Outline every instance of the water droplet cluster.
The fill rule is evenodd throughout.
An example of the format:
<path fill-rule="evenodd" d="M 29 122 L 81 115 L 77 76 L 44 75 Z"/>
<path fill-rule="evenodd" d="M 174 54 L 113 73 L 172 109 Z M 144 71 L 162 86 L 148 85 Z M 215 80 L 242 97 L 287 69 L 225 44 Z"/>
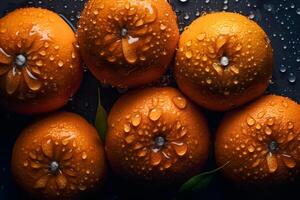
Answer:
<path fill-rule="evenodd" d="M 145 72 L 150 67 L 158 66 L 165 69 L 169 63 L 174 50 L 169 47 L 177 45 L 174 41 L 178 39 L 178 29 L 176 24 L 175 15 L 171 10 L 166 9 L 162 10 L 157 4 L 166 2 L 160 1 L 144 1 L 122 0 L 115 3 L 111 3 L 104 1 L 96 1 L 92 4 L 87 4 L 79 23 L 78 33 L 79 43 L 85 52 L 92 52 L 92 58 L 94 62 L 101 66 L 108 64 L 110 69 L 112 65 L 115 73 L 123 74 L 127 76 L 137 71 L 141 71 Z M 104 81 L 105 77 L 100 79 Z M 162 6 L 165 8 L 168 6 Z"/>
<path fill-rule="evenodd" d="M 281 98 L 281 101 L 263 100 L 257 105 L 257 109 L 254 110 L 245 115 L 245 122 L 237 126 L 234 130 L 222 145 L 221 149 L 226 152 L 229 151 L 233 153 L 225 158 L 232 162 L 228 168 L 231 168 L 233 174 L 240 179 L 255 183 L 264 182 L 270 179 L 275 182 L 280 181 L 283 177 L 281 176 L 283 173 L 286 179 L 293 179 L 294 176 L 299 173 L 297 165 L 300 165 L 300 159 L 299 155 L 300 151 L 300 136 L 299 132 L 295 127 L 297 122 L 293 120 L 290 116 L 285 116 L 285 111 L 288 109 L 295 109 L 293 108 L 289 108 L 288 99 Z M 261 109 L 260 105 L 266 106 Z M 243 163 L 243 165 L 237 164 L 238 163 Z"/>
<path fill-rule="evenodd" d="M 29 192 L 53 199 L 70 199 L 84 191 L 92 189 L 99 185 L 102 180 L 105 170 L 104 150 L 99 141 L 97 133 L 91 125 L 79 118 L 79 116 L 69 113 L 61 113 L 37 122 L 23 131 L 18 139 L 14 148 L 13 163 L 13 174 L 19 179 L 28 181 L 26 182 L 19 181 L 20 186 L 24 188 Z"/>
<path fill-rule="evenodd" d="M 212 96 L 218 99 L 220 105 L 232 104 L 235 105 L 239 96 L 245 94 L 247 90 L 255 85 L 259 82 L 264 82 L 266 86 L 271 78 L 272 72 L 272 48 L 267 36 L 260 27 L 242 16 L 235 14 L 228 14 L 217 13 L 213 14 L 208 14 L 197 19 L 189 26 L 184 31 L 180 40 L 178 52 L 176 58 L 175 77 L 178 81 L 179 87 L 184 88 L 188 86 L 183 86 L 187 81 L 192 83 L 194 87 L 198 87 L 201 92 L 197 96 Z M 206 97 L 199 97 L 196 99 L 195 95 L 188 91 L 183 91 L 190 97 L 200 104 Z M 229 24 L 224 18 L 230 20 L 235 19 L 239 25 L 232 23 Z M 264 56 L 257 55 L 257 49 L 260 49 L 259 52 L 263 52 Z M 261 39 L 257 40 L 257 35 L 262 35 Z M 221 20 L 214 22 L 215 17 Z M 239 26 L 239 30 L 232 27 Z M 216 30 L 215 27 L 221 27 Z M 213 110 L 218 108 L 209 108 Z"/>
<path fill-rule="evenodd" d="M 171 171 L 181 165 L 180 163 L 185 162 L 185 170 L 193 168 L 198 158 L 194 158 L 200 141 L 199 136 L 203 134 L 206 130 L 200 130 L 195 133 L 193 129 L 191 133 L 189 127 L 193 125 L 184 116 L 189 112 L 189 117 L 194 118 L 195 113 L 190 113 L 189 105 L 186 99 L 177 92 L 171 91 L 162 88 L 158 89 L 154 89 L 149 88 L 145 91 L 152 94 L 143 97 L 139 96 L 133 99 L 139 99 L 134 103 L 135 107 L 132 106 L 120 115 L 111 114 L 110 117 L 108 135 L 106 146 L 109 160 L 117 165 L 116 170 L 124 171 L 132 176 L 149 180 L 154 179 L 162 179 L 166 176 L 171 176 Z M 122 154 L 122 160 L 114 161 L 115 153 Z M 183 176 L 182 172 L 183 168 L 179 167 L 178 175 L 172 173 L 172 176 Z M 118 146 L 112 146 L 116 141 L 112 141 L 113 138 L 118 138 Z M 109 150 L 114 148 L 114 152 Z M 159 173 L 163 177 L 158 177 Z M 205 144 L 202 148 L 205 148 Z"/>
<path fill-rule="evenodd" d="M 34 179 L 36 179 L 34 187 L 36 189 L 43 190 L 47 191 L 47 188 L 55 188 L 57 191 L 57 195 L 60 195 L 61 191 L 64 190 L 80 191 L 84 190 L 91 185 L 94 185 L 93 174 L 90 168 L 82 168 L 81 162 L 91 162 L 91 160 L 87 161 L 88 157 L 86 152 L 81 150 L 73 136 L 62 138 L 55 138 L 47 136 L 43 139 L 40 145 L 36 145 L 39 141 L 35 140 L 34 143 L 35 149 L 30 149 L 24 148 L 23 150 L 25 155 L 23 165 L 30 173 Z M 82 174 L 87 174 L 83 177 L 78 177 Z"/>
<path fill-rule="evenodd" d="M 58 90 L 61 90 L 60 85 L 65 82 L 64 89 L 72 87 L 72 78 L 69 78 L 63 74 L 76 75 L 76 79 L 80 79 L 79 59 L 77 50 L 71 41 L 67 50 L 66 48 L 67 44 L 58 44 L 56 40 L 61 36 L 54 35 L 55 28 L 51 27 L 54 23 L 64 23 L 62 19 L 57 15 L 49 11 L 32 8 L 27 8 L 16 11 L 20 19 L 17 27 L 11 27 L 11 21 L 15 20 L 13 12 L 1 19 L 0 26 L 0 78 L 4 94 L 16 97 L 14 100 L 18 102 L 30 99 L 37 99 L 46 94 L 48 95 L 52 94 L 56 96 Z M 48 23 L 50 28 L 45 29 L 43 23 Z M 68 29 L 64 32 L 72 34 L 67 25 L 64 26 Z M 63 75 L 65 81 L 59 76 L 57 74 Z M 27 23 L 29 19 L 33 19 L 30 24 Z M 75 43 L 75 36 L 73 36 Z"/>

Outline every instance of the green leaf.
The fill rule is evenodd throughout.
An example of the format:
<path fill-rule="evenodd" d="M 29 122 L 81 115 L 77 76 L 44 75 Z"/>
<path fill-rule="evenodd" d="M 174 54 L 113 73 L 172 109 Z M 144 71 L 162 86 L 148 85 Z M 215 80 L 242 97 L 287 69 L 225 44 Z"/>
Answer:
<path fill-rule="evenodd" d="M 199 191 L 208 187 L 208 186 L 212 180 L 214 175 L 214 173 L 206 172 L 204 173 L 202 173 L 191 178 L 182 185 L 179 190 L 179 193 L 185 193 Z"/>
<path fill-rule="evenodd" d="M 105 138 L 107 127 L 107 113 L 101 104 L 100 95 L 100 89 L 98 89 L 98 105 L 95 120 L 95 126 L 103 142 L 105 139 Z"/>
<path fill-rule="evenodd" d="M 199 191 L 203 190 L 207 188 L 211 182 L 215 174 L 227 165 L 230 162 L 227 162 L 222 166 L 213 170 L 199 174 L 191 178 L 187 181 L 180 187 L 179 192 L 180 195 L 185 194 L 191 193 L 192 192 Z"/>

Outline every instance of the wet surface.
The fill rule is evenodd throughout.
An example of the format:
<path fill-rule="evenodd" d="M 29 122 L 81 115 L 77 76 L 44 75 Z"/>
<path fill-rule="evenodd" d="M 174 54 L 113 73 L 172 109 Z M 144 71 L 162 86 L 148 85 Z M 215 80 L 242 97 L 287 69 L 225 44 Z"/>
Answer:
<path fill-rule="evenodd" d="M 276 1 L 272 0 L 169 0 L 178 16 L 181 31 L 196 18 L 207 12 L 219 11 L 223 10 L 239 12 L 247 16 L 261 25 L 267 33 L 274 49 L 275 64 L 273 72 L 273 78 L 267 93 L 274 93 L 288 96 L 300 103 L 300 84 L 298 84 L 300 77 L 300 35 L 298 31 L 300 30 L 300 1 L 296 0 L 280 0 Z M 10 113 L 2 109 L 0 116 L 0 199 L 6 200 L 25 199 L 30 200 L 13 182 L 10 172 L 10 158 L 13 145 L 20 131 L 29 123 L 33 121 L 36 117 L 25 117 Z M 126 89 L 113 89 L 106 86 L 101 86 L 86 70 L 80 90 L 69 102 L 62 110 L 72 111 L 80 114 L 93 123 L 97 105 L 97 92 L 99 87 L 101 87 L 102 96 L 102 102 L 107 112 L 120 94 L 126 92 Z M 206 198 L 215 199 L 274 199 L 291 198 L 295 192 L 296 184 L 285 186 L 280 186 L 281 190 L 272 190 L 268 191 L 259 189 L 255 192 L 246 192 L 242 189 L 238 189 L 233 185 L 225 181 L 221 176 L 217 176 L 207 190 L 193 195 L 192 199 Z M 176 192 L 174 188 L 156 191 L 144 192 L 144 189 L 150 187 L 133 185 L 112 176 L 108 181 L 105 187 L 105 192 L 96 192 L 80 199 L 99 199 L 100 197 L 104 199 L 173 199 Z M 75 27 L 85 2 L 85 0 L 0 0 L 0 16 L 17 8 L 28 6 L 37 6 L 47 8 L 58 13 L 72 25 Z M 213 134 L 222 114 L 214 113 L 206 111 L 206 114 L 210 120 L 211 129 Z M 174 85 L 174 81 L 168 73 L 160 81 L 162 85 Z M 209 169 L 215 168 L 212 154 L 210 160 L 206 168 Z M 180 100 L 175 99 L 179 106 L 184 106 Z M 134 118 L 134 122 L 138 124 L 138 118 Z M 273 161 L 270 156 L 270 163 Z"/>

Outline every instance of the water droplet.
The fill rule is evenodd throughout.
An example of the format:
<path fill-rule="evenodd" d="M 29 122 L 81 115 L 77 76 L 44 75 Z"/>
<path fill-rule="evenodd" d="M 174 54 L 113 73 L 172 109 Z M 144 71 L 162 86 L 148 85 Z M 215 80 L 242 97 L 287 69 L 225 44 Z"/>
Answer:
<path fill-rule="evenodd" d="M 288 79 L 289 82 L 292 83 L 296 82 L 296 77 L 294 73 L 290 73 Z"/>
<path fill-rule="evenodd" d="M 28 161 L 24 161 L 23 166 L 26 167 L 29 165 Z"/>
<path fill-rule="evenodd" d="M 37 62 L 36 60 L 36 65 L 40 67 L 41 66 L 43 66 L 43 64 L 42 60 L 38 60 Z"/>
<path fill-rule="evenodd" d="M 224 46 L 226 44 L 227 40 L 228 37 L 227 37 L 223 35 L 222 35 L 218 37 L 216 41 L 216 46 L 217 50 L 218 50 Z M 227 56 L 223 56 L 221 57 L 225 57 Z M 229 60 L 228 57 L 227 59 Z"/>
<path fill-rule="evenodd" d="M 34 187 L 36 189 L 41 189 L 45 188 L 49 179 L 49 177 L 50 176 L 47 175 L 43 176 L 36 181 Z"/>
<path fill-rule="evenodd" d="M 269 152 L 266 157 L 268 168 L 270 173 L 273 173 L 277 170 L 278 166 L 277 159 L 275 155 L 274 155 L 270 152 Z"/>
<path fill-rule="evenodd" d="M 184 156 L 186 153 L 188 148 L 186 144 L 184 143 L 182 143 L 172 142 L 173 145 L 172 145 L 175 151 L 178 156 Z"/>
<path fill-rule="evenodd" d="M 42 56 L 46 56 L 46 51 L 43 50 L 38 53 Z"/>
<path fill-rule="evenodd" d="M 157 108 L 155 108 L 151 110 L 149 114 L 149 117 L 152 121 L 156 121 L 161 117 L 162 113 L 161 109 Z"/>
<path fill-rule="evenodd" d="M 288 105 L 286 101 L 284 99 L 282 102 L 282 106 L 286 108 L 288 107 Z"/>
<path fill-rule="evenodd" d="M 38 78 L 34 76 L 28 68 L 25 68 L 26 73 L 22 74 L 24 75 L 25 83 L 26 81 L 27 85 L 31 90 L 36 91 L 40 89 L 42 85 L 41 81 Z M 32 71 L 38 71 L 38 69 L 34 70 L 34 67 L 31 67 Z"/>
<path fill-rule="evenodd" d="M 253 151 L 254 153 L 255 149 L 252 145 L 249 145 L 247 149 L 248 149 L 248 151 L 252 153 Z"/>
<path fill-rule="evenodd" d="M 172 165 L 171 161 L 169 161 L 167 160 L 164 164 L 164 168 L 167 169 L 171 167 Z"/>
<path fill-rule="evenodd" d="M 270 126 L 274 125 L 274 119 L 273 118 L 269 118 L 267 121 L 267 124 Z"/>
<path fill-rule="evenodd" d="M 66 138 L 62 140 L 62 143 L 64 146 L 68 144 L 70 140 L 69 138 Z"/>
<path fill-rule="evenodd" d="M 201 41 L 205 38 L 206 34 L 204 33 L 202 33 L 197 36 L 197 40 Z"/>
<path fill-rule="evenodd" d="M 215 63 L 214 62 L 213 67 L 217 73 L 221 76 L 222 76 L 224 71 L 222 67 L 219 65 Z"/>
<path fill-rule="evenodd" d="M 249 19 L 254 19 L 255 17 L 255 15 L 252 11 L 248 16 Z"/>
<path fill-rule="evenodd" d="M 37 157 L 36 152 L 32 151 L 34 152 L 29 152 L 29 157 L 34 160 L 38 158 Z"/>
<path fill-rule="evenodd" d="M 127 62 L 132 64 L 136 62 L 138 58 L 137 53 L 137 46 L 136 44 L 139 40 L 139 38 L 135 38 L 130 36 L 127 36 L 127 38 L 123 38 L 122 41 L 122 46 L 123 54 Z"/>
<path fill-rule="evenodd" d="M 165 30 L 167 28 L 166 25 L 162 24 L 161 23 L 160 28 L 161 30 Z"/>
<path fill-rule="evenodd" d="M 58 62 L 58 66 L 61 67 L 63 67 L 64 64 L 63 61 L 59 60 Z"/>
<path fill-rule="evenodd" d="M 246 121 L 248 122 L 246 123 L 250 126 L 253 126 L 255 124 L 255 120 L 251 117 L 248 117 Z"/>
<path fill-rule="evenodd" d="M 295 136 L 295 134 L 291 132 L 288 134 L 287 141 L 289 142 L 293 140 L 294 140 Z"/>
<path fill-rule="evenodd" d="M 49 59 L 50 61 L 54 61 L 55 57 L 52 55 L 50 55 Z"/>
<path fill-rule="evenodd" d="M 240 51 L 242 49 L 242 45 L 241 44 L 237 44 L 236 48 L 235 46 L 235 51 Z"/>
<path fill-rule="evenodd" d="M 186 99 L 184 97 L 176 96 L 178 97 L 173 97 L 172 100 L 174 104 L 174 105 L 180 109 L 185 109 L 187 105 Z"/>
<path fill-rule="evenodd" d="M 0 33 L 5 33 L 7 30 L 7 28 L 1 28 L 0 31 Z"/>
<path fill-rule="evenodd" d="M 72 59 L 75 59 L 76 57 L 75 51 L 74 53 L 73 51 L 71 55 Z"/>
<path fill-rule="evenodd" d="M 53 153 L 53 141 L 50 139 L 47 140 L 43 142 L 42 143 L 41 148 L 42 146 L 42 150 L 45 156 L 47 156 L 47 157 L 52 159 Z"/>
<path fill-rule="evenodd" d="M 88 188 L 87 187 L 83 185 L 79 185 L 78 188 L 79 190 L 84 191 Z"/>
<path fill-rule="evenodd" d="M 190 17 L 188 13 L 185 13 L 184 17 L 183 17 L 185 20 L 189 20 Z"/>
<path fill-rule="evenodd" d="M 77 176 L 76 172 L 72 169 L 63 169 L 63 172 L 68 175 L 73 177 Z"/>
<path fill-rule="evenodd" d="M 290 168 L 294 168 L 296 165 L 296 161 L 289 155 L 287 155 L 283 154 L 282 157 L 282 159 L 284 163 L 286 166 L 286 167 Z"/>
<path fill-rule="evenodd" d="M 273 5 L 269 4 L 264 4 L 264 9 L 265 9 L 269 12 L 271 12 L 273 9 Z"/>
<path fill-rule="evenodd" d="M 261 160 L 259 159 L 257 159 L 252 165 L 253 168 L 257 167 L 260 163 Z"/>
<path fill-rule="evenodd" d="M 294 127 L 294 126 L 293 122 L 288 122 L 288 129 L 293 129 Z"/>
<path fill-rule="evenodd" d="M 87 154 L 88 153 L 84 152 L 82 154 L 82 158 L 84 161 L 87 157 Z"/>
<path fill-rule="evenodd" d="M 260 120 L 265 114 L 265 113 L 266 112 L 262 111 L 258 113 L 257 116 Z"/>
<path fill-rule="evenodd" d="M 73 151 L 71 150 L 68 151 L 63 155 L 62 160 L 67 160 L 71 159 L 73 155 Z"/>
<path fill-rule="evenodd" d="M 126 137 L 125 140 L 126 143 L 131 144 L 133 141 L 134 143 L 135 137 L 134 135 L 130 135 Z"/>
<path fill-rule="evenodd" d="M 160 164 L 161 160 L 161 154 L 158 152 L 151 152 L 151 157 L 150 161 L 151 165 L 156 166 Z"/>
<path fill-rule="evenodd" d="M 239 74 L 239 68 L 238 68 L 235 66 L 231 66 L 230 69 L 234 74 Z"/>
<path fill-rule="evenodd" d="M 208 59 L 209 58 L 205 55 L 202 56 L 202 61 L 207 61 Z"/>
<path fill-rule="evenodd" d="M 124 130 L 126 133 L 130 132 L 131 128 L 129 124 L 125 123 L 127 124 L 124 124 Z"/>
<path fill-rule="evenodd" d="M 49 47 L 49 43 L 47 42 L 45 42 L 44 45 L 45 48 L 48 48 Z"/>
<path fill-rule="evenodd" d="M 94 15 L 98 15 L 99 13 L 99 12 L 96 8 L 93 12 Z"/>
<path fill-rule="evenodd" d="M 267 135 L 271 135 L 272 134 L 272 130 L 268 127 L 265 128 L 265 132 Z"/>
<path fill-rule="evenodd" d="M 57 185 L 59 189 L 64 189 L 67 185 L 67 178 L 61 173 L 57 175 L 56 180 Z"/>
<path fill-rule="evenodd" d="M 145 157 L 147 154 L 147 150 L 145 149 L 143 149 L 139 151 L 137 155 L 139 156 L 137 157 Z"/>
<path fill-rule="evenodd" d="M 136 150 L 140 149 L 144 147 L 141 143 L 136 143 L 133 148 L 135 150 Z"/>
<path fill-rule="evenodd" d="M 187 51 L 185 54 L 186 58 L 191 59 L 193 55 L 192 52 L 193 51 Z"/>
<path fill-rule="evenodd" d="M 132 125 L 134 126 L 138 126 L 141 122 L 141 115 L 139 114 L 134 114 L 133 116 L 132 114 L 131 121 Z"/>

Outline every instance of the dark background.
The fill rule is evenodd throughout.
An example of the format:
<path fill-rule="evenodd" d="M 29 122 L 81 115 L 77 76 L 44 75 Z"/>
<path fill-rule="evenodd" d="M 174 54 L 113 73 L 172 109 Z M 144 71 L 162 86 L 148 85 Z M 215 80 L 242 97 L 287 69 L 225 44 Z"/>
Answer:
<path fill-rule="evenodd" d="M 265 30 L 268 34 L 271 40 L 274 49 L 275 63 L 273 75 L 273 80 L 267 92 L 288 96 L 300 103 L 300 84 L 297 79 L 300 79 L 300 32 L 300 0 L 189 0 L 186 2 L 180 2 L 185 0 L 170 0 L 179 20 L 179 25 L 181 30 L 193 20 L 206 12 L 219 11 L 223 10 L 239 12 L 258 22 Z M 25 193 L 20 190 L 13 182 L 10 172 L 10 162 L 13 145 L 18 135 L 25 126 L 37 117 L 20 116 L 0 109 L 0 200 L 29 200 Z M 225 180 L 221 175 L 217 175 L 206 190 L 192 194 L 192 199 L 270 199 L 299 199 L 297 192 L 298 182 L 273 188 L 242 188 L 231 183 Z M 107 111 L 108 111 L 117 98 L 127 89 L 117 89 L 101 85 L 85 70 L 84 80 L 79 91 L 62 110 L 72 111 L 80 114 L 92 123 L 94 119 L 97 106 L 97 93 L 99 87 L 101 91 L 101 97 L 102 103 Z M 176 186 L 160 189 L 153 189 L 149 191 L 150 186 L 137 186 L 119 179 L 111 174 L 102 191 L 96 191 L 81 199 L 163 199 L 175 199 L 175 195 L 177 190 Z M 76 27 L 77 22 L 81 11 L 86 0 L 0 0 L 0 18 L 6 13 L 20 7 L 33 6 L 44 7 L 54 11 L 60 14 L 72 24 Z M 205 111 L 210 123 L 211 132 L 214 134 L 214 130 L 222 116 L 222 113 L 214 113 Z M 176 86 L 169 71 L 161 80 L 161 84 Z M 215 168 L 213 152 L 205 169 L 207 170 Z"/>

